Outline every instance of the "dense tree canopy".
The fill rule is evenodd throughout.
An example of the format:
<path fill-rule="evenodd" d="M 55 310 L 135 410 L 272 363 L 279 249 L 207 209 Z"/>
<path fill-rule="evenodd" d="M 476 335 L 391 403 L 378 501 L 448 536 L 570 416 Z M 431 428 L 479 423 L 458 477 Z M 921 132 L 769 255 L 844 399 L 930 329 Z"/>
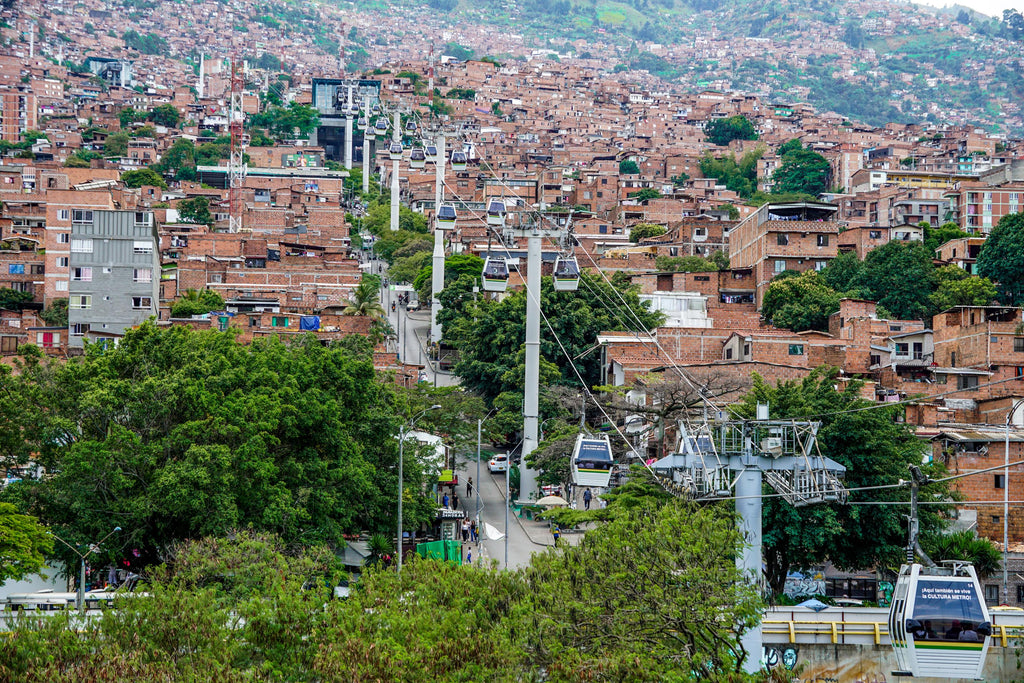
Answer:
<path fill-rule="evenodd" d="M 1014 213 L 1003 217 L 985 240 L 977 259 L 978 274 L 989 279 L 997 284 L 1001 303 L 1017 305 L 1024 304 L 1024 213 Z"/>
<path fill-rule="evenodd" d="M 783 193 L 804 193 L 815 196 L 828 191 L 831 185 L 831 168 L 826 158 L 812 150 L 794 146 L 782 155 L 780 164 L 773 174 L 773 191 Z"/>
<path fill-rule="evenodd" d="M 642 328 L 646 331 L 657 326 L 663 316 L 651 312 L 639 299 L 636 291 L 631 289 L 616 290 L 602 279 L 586 272 L 581 273 L 581 285 L 576 292 L 555 292 L 550 278 L 543 278 L 541 304 L 554 331 L 569 356 L 576 359 L 573 364 L 589 387 L 600 382 L 600 354 L 584 353 L 593 347 L 598 333 L 603 331 Z M 492 399 L 503 390 L 502 376 L 512 368 L 525 334 L 526 292 L 517 290 L 499 302 L 482 299 L 472 306 L 460 301 L 452 315 L 442 320 L 446 341 L 460 349 L 461 357 L 455 369 L 466 387 Z M 541 326 L 541 354 L 560 368 L 563 382 L 578 385 L 579 381 L 545 323 Z M 463 278 L 451 285 L 462 287 Z"/>
<path fill-rule="evenodd" d="M 0 503 L 0 583 L 10 579 L 18 579 L 41 570 L 44 565 L 45 555 L 52 550 L 53 539 L 34 517 L 19 513 L 15 505 L 8 503 Z"/>
<path fill-rule="evenodd" d="M 819 272 L 811 270 L 796 276 L 781 279 L 777 278 L 771 283 L 764 294 L 761 312 L 763 317 L 777 327 L 798 331 L 811 330 L 827 331 L 829 315 L 839 310 L 840 294 L 833 290 Z"/>
<path fill-rule="evenodd" d="M 287 344 L 273 336 L 242 347 L 229 334 L 176 327 L 162 330 L 148 324 L 128 333 L 115 349 L 91 348 L 81 360 L 59 364 L 30 363 L 18 378 L 17 393 L 31 398 L 20 424 L 33 425 L 23 436 L 49 475 L 46 479 L 16 483 L 3 491 L 72 542 L 100 538 L 115 524 L 121 526 L 118 554 L 137 549 L 147 561 L 164 556 L 170 543 L 183 538 L 225 534 L 231 529 L 248 526 L 278 533 L 287 541 L 341 543 L 343 532 L 393 529 L 397 425 L 405 402 L 375 375 L 368 345 L 321 346 L 312 336 Z M 433 502 L 424 500 L 424 468 L 408 447 L 404 471 L 411 491 L 405 517 L 411 529 L 432 516 Z M 5 422 L 0 437 L 11 435 L 12 422 Z M 429 429 L 429 414 L 419 424 Z"/>
<path fill-rule="evenodd" d="M 745 154 L 737 161 L 734 155 L 719 158 L 713 157 L 708 152 L 700 159 L 700 169 L 704 177 L 714 178 L 724 185 L 744 198 L 751 197 L 757 189 L 757 162 L 762 156 L 764 152 L 763 147 Z"/>
<path fill-rule="evenodd" d="M 782 381 L 773 387 L 755 374 L 753 388 L 735 410 L 742 417 L 753 417 L 757 403 L 769 403 L 772 419 L 812 417 L 822 422 L 817 435 L 821 453 L 847 467 L 845 486 L 854 488 L 893 484 L 908 477 L 908 464 L 921 465 L 923 444 L 906 425 L 893 419 L 900 407 L 880 407 L 860 397 L 860 381 L 847 382 L 841 390 L 835 390 L 836 369 L 818 369 L 802 381 Z M 904 555 L 906 542 L 905 506 L 897 505 L 862 505 L 819 504 L 797 508 L 774 496 L 764 500 L 764 556 L 770 584 L 777 594 L 781 592 L 787 571 L 792 567 L 805 568 L 829 560 L 842 569 L 863 569 L 881 565 L 898 565 Z M 881 489 L 855 492 L 852 499 L 859 502 L 909 500 L 908 489 Z M 922 531 L 935 531 L 943 526 L 942 511 L 927 505 L 921 512 Z M 947 484 L 933 484 L 922 489 L 923 495 L 948 494 Z"/>
<path fill-rule="evenodd" d="M 131 188 L 138 188 L 147 185 L 166 189 L 167 185 L 162 176 L 151 168 L 143 168 L 123 172 L 121 179 L 125 186 Z"/>
<path fill-rule="evenodd" d="M 181 118 L 178 110 L 174 105 L 167 103 L 156 107 L 148 114 L 148 119 L 157 125 L 172 128 L 177 126 Z"/>
<path fill-rule="evenodd" d="M 705 124 L 704 131 L 709 141 L 718 146 L 724 146 L 735 140 L 755 140 L 759 138 L 752 121 L 741 114 L 725 118 L 712 119 Z"/>
<path fill-rule="evenodd" d="M 866 297 L 876 301 L 899 319 L 922 319 L 931 312 L 930 296 L 934 288 L 934 269 L 931 256 L 921 242 L 892 241 L 868 254 L 851 284 L 865 293 Z"/>

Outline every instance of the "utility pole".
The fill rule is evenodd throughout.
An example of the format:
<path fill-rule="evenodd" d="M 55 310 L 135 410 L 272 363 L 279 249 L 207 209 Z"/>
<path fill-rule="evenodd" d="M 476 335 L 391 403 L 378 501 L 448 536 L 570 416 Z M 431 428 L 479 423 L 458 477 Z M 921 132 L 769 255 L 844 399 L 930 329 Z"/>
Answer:
<path fill-rule="evenodd" d="M 438 320 L 438 314 L 441 308 L 439 293 L 444 289 L 444 265 L 445 261 L 444 244 L 444 231 L 439 228 L 436 218 L 444 197 L 445 151 L 445 137 L 443 132 L 438 135 L 436 143 L 437 149 L 437 159 L 435 163 L 435 203 L 434 207 L 435 221 L 434 244 L 432 260 L 432 286 L 431 309 L 430 341 L 436 344 L 440 344 L 441 330 Z"/>
<path fill-rule="evenodd" d="M 370 99 L 368 95 L 364 97 L 364 114 L 366 118 L 366 124 L 363 130 L 362 165 L 362 190 L 365 196 L 369 191 L 369 142 L 368 133 L 370 129 Z"/>
<path fill-rule="evenodd" d="M 1003 490 L 1003 556 L 1002 579 L 1002 589 L 1003 599 L 1002 604 L 1009 605 L 1008 590 L 1008 553 L 1009 531 L 1009 472 L 1010 458 L 1009 454 L 1010 440 L 1010 425 L 1016 413 L 1024 403 L 1024 399 L 1020 399 L 1013 403 L 1007 414 L 1005 424 Z"/>
<path fill-rule="evenodd" d="M 352 170 L 353 148 L 353 85 L 347 85 L 347 102 L 345 112 L 345 132 L 344 165 L 346 170 Z"/>
<path fill-rule="evenodd" d="M 399 178 L 399 161 L 396 157 L 392 163 L 391 193 L 390 202 L 390 231 L 399 231 L 399 197 L 400 193 Z M 400 123 L 400 115 L 397 111 L 394 113 L 393 136 L 393 143 L 400 143 L 401 138 Z"/>

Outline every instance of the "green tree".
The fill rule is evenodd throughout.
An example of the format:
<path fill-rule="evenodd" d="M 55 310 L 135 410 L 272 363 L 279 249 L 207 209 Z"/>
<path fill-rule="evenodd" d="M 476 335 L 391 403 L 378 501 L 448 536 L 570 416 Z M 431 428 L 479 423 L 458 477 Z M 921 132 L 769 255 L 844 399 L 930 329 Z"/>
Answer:
<path fill-rule="evenodd" d="M 828 286 L 827 282 L 819 272 L 811 270 L 792 277 L 772 281 L 765 292 L 762 303 L 761 313 L 763 317 L 777 327 L 797 331 L 813 330 L 828 331 L 828 316 L 839 310 L 839 302 L 841 295 Z"/>
<path fill-rule="evenodd" d="M 210 209 L 210 201 L 208 197 L 202 195 L 179 201 L 177 207 L 180 221 L 194 223 L 204 223 L 208 225 L 212 225 L 214 221 Z"/>
<path fill-rule="evenodd" d="M 946 222 L 935 229 L 930 226 L 924 227 L 924 239 L 925 247 L 929 253 L 934 254 L 937 249 L 950 240 L 960 238 L 969 237 L 968 233 L 964 232 L 955 222 Z"/>
<path fill-rule="evenodd" d="M 50 299 L 50 305 L 40 312 L 40 317 L 48 326 L 57 327 L 68 327 L 68 299 L 65 297 Z"/>
<path fill-rule="evenodd" d="M 692 255 L 680 257 L 658 256 L 656 259 L 656 268 L 661 271 L 684 272 L 714 272 L 720 270 L 719 265 L 709 260 L 699 256 Z"/>
<path fill-rule="evenodd" d="M 989 279 L 997 284 L 1000 300 L 1003 304 L 1024 305 L 1024 213 L 1013 213 L 1003 217 L 985 240 L 977 259 L 977 274 Z"/>
<path fill-rule="evenodd" d="M 445 286 L 464 276 L 468 276 L 476 280 L 482 272 L 485 260 L 473 254 L 453 254 L 445 257 Z M 413 285 L 417 292 L 420 301 L 430 301 L 432 297 L 432 265 L 428 262 L 419 272 L 414 280 Z"/>
<path fill-rule="evenodd" d="M 541 355 L 561 368 L 561 382 L 578 385 L 576 371 L 580 372 L 586 385 L 591 386 L 601 381 L 599 354 L 587 353 L 600 331 L 642 328 L 650 331 L 664 318 L 661 314 L 652 312 L 640 301 L 636 290 L 615 288 L 600 278 L 583 271 L 579 290 L 575 292 L 555 292 L 550 278 L 544 278 L 542 284 L 541 305 L 555 334 L 570 357 L 575 359 L 571 367 L 546 326 L 541 332 Z M 455 369 L 465 386 L 491 400 L 508 387 L 502 379 L 511 367 L 525 334 L 526 291 L 511 293 L 499 302 L 481 301 L 471 307 L 463 300 L 458 309 L 459 315 L 442 322 L 445 339 L 460 349 L 460 359 Z M 608 301 L 618 302 L 613 310 L 609 310 Z"/>
<path fill-rule="evenodd" d="M 127 151 L 127 146 L 130 139 L 127 133 L 120 132 L 109 135 L 106 139 L 104 145 L 104 153 L 106 156 L 121 157 L 126 155 Z"/>
<path fill-rule="evenodd" d="M 651 199 L 659 198 L 662 196 L 660 192 L 653 188 L 643 188 L 637 192 L 630 194 L 629 198 L 639 201 L 645 201 Z"/>
<path fill-rule="evenodd" d="M 899 319 L 921 319 L 931 308 L 930 296 L 934 287 L 934 269 L 931 256 L 921 242 L 891 241 L 883 246 L 873 250 L 866 257 L 860 270 L 854 278 L 852 284 L 854 288 L 863 290 L 868 298 L 878 302 Z"/>
<path fill-rule="evenodd" d="M 619 175 L 635 175 L 640 173 L 639 167 L 635 161 L 630 159 L 623 159 L 619 164 Z"/>
<path fill-rule="evenodd" d="M 650 237 L 656 237 L 667 233 L 667 228 L 663 226 L 649 223 L 641 223 L 632 228 L 630 233 L 629 242 L 638 243 L 643 239 Z"/>
<path fill-rule="evenodd" d="M 804 193 L 815 196 L 828 191 L 831 186 L 831 168 L 826 158 L 812 150 L 802 149 L 792 149 L 782 156 L 779 167 L 775 171 L 772 176 L 774 192 L 787 193 Z"/>
<path fill-rule="evenodd" d="M 965 530 L 956 532 L 926 534 L 921 537 L 921 544 L 925 551 L 933 561 L 964 560 L 972 563 L 981 580 L 992 575 L 1001 569 L 1003 560 L 1001 551 L 991 540 L 978 537 L 971 531 Z"/>
<path fill-rule="evenodd" d="M 39 524 L 36 518 L 28 515 L 20 514 L 14 504 L 0 502 L 0 583 L 9 579 L 20 579 L 43 569 L 46 555 L 52 550 L 53 542 L 52 536 Z"/>
<path fill-rule="evenodd" d="M 704 133 L 709 141 L 718 146 L 725 146 L 734 140 L 758 140 L 758 135 L 752 121 L 742 115 L 736 115 L 731 117 L 714 119 L 707 122 L 704 127 Z"/>
<path fill-rule="evenodd" d="M 162 176 L 151 168 L 144 168 L 140 169 L 125 171 L 120 178 L 127 188 L 139 188 L 145 185 L 159 187 L 163 189 L 167 189 L 167 185 Z"/>
<path fill-rule="evenodd" d="M 904 423 L 894 420 L 900 407 L 881 407 L 860 397 L 861 381 L 846 382 L 840 392 L 835 389 L 838 369 L 821 367 L 800 381 L 781 381 L 773 387 L 755 373 L 753 388 L 734 409 L 741 418 L 753 418 L 758 403 L 769 403 L 772 419 L 805 419 L 811 416 L 822 423 L 816 436 L 821 453 L 847 467 L 844 483 L 850 489 L 892 485 L 908 478 L 908 465 L 921 465 L 924 446 Z M 819 504 L 797 508 L 778 498 L 765 498 L 763 511 L 764 553 L 768 582 L 776 594 L 780 594 L 790 567 L 807 568 L 827 560 L 848 571 L 883 565 L 899 565 L 905 556 L 906 532 L 904 503 L 910 499 L 908 489 L 889 488 L 856 491 L 853 499 L 866 505 Z M 946 524 L 941 506 L 925 506 L 920 513 L 922 531 L 930 534 Z M 923 486 L 921 496 L 949 496 L 948 483 Z"/>
<path fill-rule="evenodd" d="M 19 291 L 9 288 L 0 288 L 0 309 L 11 310 L 21 310 L 23 305 L 33 300 L 33 296 L 31 292 L 25 292 Z"/>
<path fill-rule="evenodd" d="M 368 316 L 374 318 L 381 318 L 385 316 L 385 311 L 380 302 L 378 287 L 374 280 L 364 278 L 354 289 L 351 296 L 345 303 L 344 315 Z"/>
<path fill-rule="evenodd" d="M 187 318 L 197 315 L 203 315 L 215 311 L 223 311 L 225 303 L 223 298 L 217 291 L 206 289 L 200 290 L 186 289 L 185 293 L 171 306 L 171 316 L 175 318 Z"/>
<path fill-rule="evenodd" d="M 162 156 L 159 162 L 151 167 L 159 172 L 173 175 L 176 180 L 195 180 L 197 176 L 196 172 L 195 147 L 191 141 L 183 138 L 178 138 Z"/>
<path fill-rule="evenodd" d="M 311 133 L 319 124 L 319 114 L 314 107 L 296 102 L 290 102 L 287 107 L 272 105 L 263 112 L 250 116 L 247 121 L 248 125 L 267 129 L 279 139 L 308 138 Z"/>
<path fill-rule="evenodd" d="M 149 113 L 148 118 L 157 125 L 172 128 L 176 127 L 181 119 L 179 111 L 174 105 L 168 103 L 157 106 Z"/>
<path fill-rule="evenodd" d="M 146 119 L 146 112 L 137 110 L 130 106 L 122 108 L 118 115 L 121 127 L 123 130 L 129 128 L 132 123 L 143 121 Z"/>
<path fill-rule="evenodd" d="M 862 264 L 854 251 L 840 253 L 820 272 L 826 284 L 837 292 L 844 292 L 850 290 L 855 279 L 860 271 Z"/>
<path fill-rule="evenodd" d="M 986 306 L 992 304 L 997 296 L 997 289 L 988 278 L 969 277 L 959 280 L 944 280 L 930 298 L 936 313 L 955 306 Z"/>
<path fill-rule="evenodd" d="M 714 158 L 708 152 L 701 158 L 700 163 L 701 172 L 704 177 L 714 178 L 744 198 L 749 197 L 757 190 L 757 161 L 763 156 L 764 148 L 759 148 L 744 155 L 738 162 L 733 154 L 728 157 Z"/>
<path fill-rule="evenodd" d="M 758 653 L 745 653 L 739 643 L 740 635 L 759 622 L 762 606 L 755 588 L 742 579 L 733 559 L 742 541 L 732 515 L 715 507 L 702 507 L 674 502 L 659 508 L 647 506 L 626 513 L 586 535 L 582 543 L 538 555 L 525 573 L 527 588 L 513 614 L 531 625 L 516 632 L 531 666 L 544 670 L 552 680 L 572 680 L 592 676 L 599 680 L 716 680 L 741 675 L 743 660 Z"/>

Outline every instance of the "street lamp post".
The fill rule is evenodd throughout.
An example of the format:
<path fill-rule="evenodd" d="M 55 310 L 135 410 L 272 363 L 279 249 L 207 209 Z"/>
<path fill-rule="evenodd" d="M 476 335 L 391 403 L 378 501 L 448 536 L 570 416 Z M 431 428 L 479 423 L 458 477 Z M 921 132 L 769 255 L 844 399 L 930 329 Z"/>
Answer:
<path fill-rule="evenodd" d="M 402 565 L 403 517 L 404 469 L 404 445 L 406 437 L 419 419 L 429 411 L 440 409 L 442 406 L 436 404 L 422 411 L 405 425 L 400 426 L 399 443 L 398 491 L 397 518 L 397 572 L 401 573 Z"/>
<path fill-rule="evenodd" d="M 119 532 L 122 528 L 116 527 L 98 542 L 88 546 L 85 553 L 80 552 L 79 550 L 55 534 L 50 532 L 52 536 L 66 546 L 80 558 L 80 565 L 79 582 L 77 594 L 77 607 L 80 612 L 84 613 L 85 562 L 87 557 L 95 551 L 108 538 L 116 532 Z"/>
<path fill-rule="evenodd" d="M 1003 520 L 1003 575 L 1002 582 L 1003 604 L 1008 606 L 1008 535 L 1009 493 L 1009 470 L 1010 458 L 1009 454 L 1010 436 L 1010 424 L 1016 412 L 1024 403 L 1024 399 L 1020 399 L 1013 403 L 1007 414 L 1005 423 L 1004 458 L 1004 474 L 1003 487 L 1004 491 Z"/>

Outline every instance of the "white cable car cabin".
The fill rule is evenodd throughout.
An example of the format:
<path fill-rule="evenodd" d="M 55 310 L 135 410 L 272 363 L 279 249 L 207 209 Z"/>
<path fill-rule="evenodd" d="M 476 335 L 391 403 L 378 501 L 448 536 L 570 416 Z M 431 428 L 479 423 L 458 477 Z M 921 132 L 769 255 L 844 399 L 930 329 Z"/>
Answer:
<path fill-rule="evenodd" d="M 397 161 L 403 159 L 403 148 L 401 142 L 391 142 L 389 149 L 389 158 L 393 161 Z"/>
<path fill-rule="evenodd" d="M 974 568 L 965 562 L 947 562 L 945 567 L 926 567 L 919 564 L 902 565 L 894 590 L 888 625 L 900 675 L 908 674 L 917 677 L 980 679 L 990 641 L 991 625 L 983 594 Z"/>
<path fill-rule="evenodd" d="M 506 207 L 503 201 L 498 199 L 492 199 L 488 205 L 486 222 L 490 226 L 504 226 L 506 215 Z"/>
<path fill-rule="evenodd" d="M 580 434 L 577 438 L 571 459 L 571 469 L 572 481 L 575 486 L 594 487 L 608 487 L 614 463 L 608 435 L 588 435 Z"/>
<path fill-rule="evenodd" d="M 408 120 L 405 127 L 406 132 L 412 133 L 417 130 L 417 123 L 413 120 Z"/>
<path fill-rule="evenodd" d="M 482 274 L 482 283 L 484 291 L 495 292 L 503 292 L 507 291 L 509 275 L 509 269 L 506 260 L 501 257 L 496 257 L 488 256 L 485 262 Z"/>
<path fill-rule="evenodd" d="M 357 130 L 361 131 L 365 131 L 368 124 L 368 120 L 365 116 L 361 116 L 357 118 L 356 124 Z"/>
<path fill-rule="evenodd" d="M 374 128 L 376 134 L 382 136 L 386 134 L 388 126 L 387 121 L 383 118 L 379 118 L 376 122 Z"/>
<path fill-rule="evenodd" d="M 578 263 L 575 257 L 571 256 L 560 256 L 556 260 L 553 272 L 553 277 L 554 289 L 557 291 L 576 291 L 579 285 L 580 271 Z"/>
<path fill-rule="evenodd" d="M 432 163 L 436 163 L 438 159 L 438 153 L 436 145 L 430 144 L 425 146 L 425 155 L 426 161 Z"/>
<path fill-rule="evenodd" d="M 455 226 L 457 218 L 457 213 L 455 207 L 450 204 L 443 204 L 439 207 L 436 218 L 437 227 L 441 229 L 453 229 Z"/>
<path fill-rule="evenodd" d="M 424 169 L 426 162 L 426 156 L 424 150 L 421 148 L 413 148 L 410 152 L 410 167 L 414 169 Z"/>
<path fill-rule="evenodd" d="M 466 171 L 468 163 L 467 155 L 461 151 L 453 151 L 451 155 L 450 161 L 453 171 Z"/>

